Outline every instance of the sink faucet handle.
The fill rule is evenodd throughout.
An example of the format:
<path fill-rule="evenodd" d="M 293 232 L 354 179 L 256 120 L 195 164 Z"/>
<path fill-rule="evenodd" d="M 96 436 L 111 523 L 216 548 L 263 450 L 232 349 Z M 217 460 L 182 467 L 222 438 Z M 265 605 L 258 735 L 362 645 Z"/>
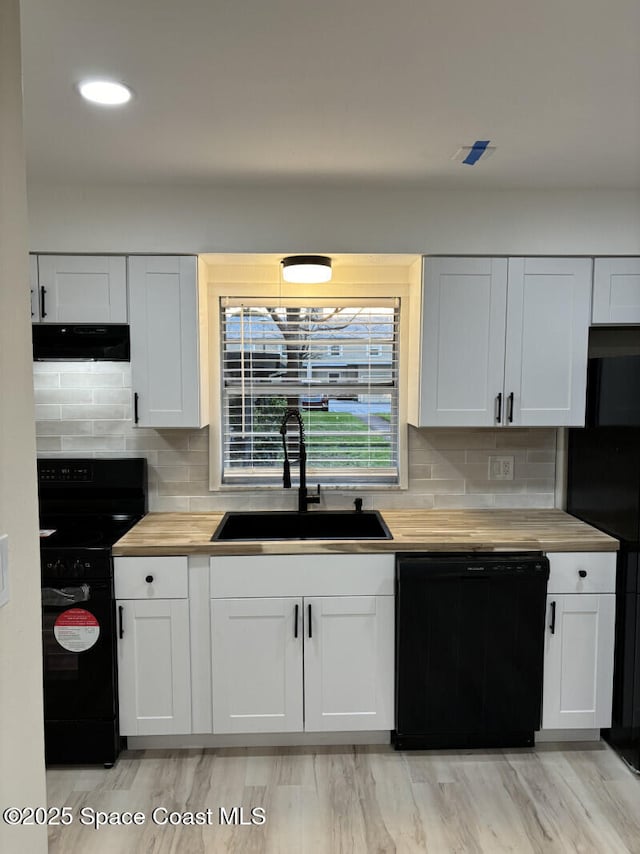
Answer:
<path fill-rule="evenodd" d="M 354 500 L 355 512 L 362 512 L 363 500 L 361 497 L 358 497 Z"/>

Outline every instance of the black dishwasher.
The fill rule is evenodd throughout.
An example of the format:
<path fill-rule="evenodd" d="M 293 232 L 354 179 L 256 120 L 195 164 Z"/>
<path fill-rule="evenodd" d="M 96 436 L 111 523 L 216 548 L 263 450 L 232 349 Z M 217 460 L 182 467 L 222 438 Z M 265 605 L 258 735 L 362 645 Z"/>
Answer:
<path fill-rule="evenodd" d="M 534 745 L 534 731 L 540 728 L 541 714 L 545 609 L 549 562 L 541 553 L 491 554 L 460 553 L 423 555 L 408 553 L 396 555 L 396 729 L 392 736 L 396 749 L 510 747 Z"/>

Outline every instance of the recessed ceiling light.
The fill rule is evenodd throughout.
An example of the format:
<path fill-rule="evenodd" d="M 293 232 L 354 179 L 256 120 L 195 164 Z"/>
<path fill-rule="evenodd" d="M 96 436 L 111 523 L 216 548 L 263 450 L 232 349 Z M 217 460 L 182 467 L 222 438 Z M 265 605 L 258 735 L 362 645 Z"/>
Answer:
<path fill-rule="evenodd" d="M 132 91 L 126 86 L 122 84 L 111 80 L 99 79 L 84 80 L 78 85 L 78 89 L 82 97 L 91 102 L 106 106 L 116 106 L 126 104 L 132 97 Z"/>

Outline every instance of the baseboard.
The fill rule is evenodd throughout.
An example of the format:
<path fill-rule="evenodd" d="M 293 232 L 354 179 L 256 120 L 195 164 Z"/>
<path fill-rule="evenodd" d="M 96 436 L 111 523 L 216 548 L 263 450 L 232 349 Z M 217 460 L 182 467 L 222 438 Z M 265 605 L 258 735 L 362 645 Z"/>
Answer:
<path fill-rule="evenodd" d="M 199 734 L 140 736 L 128 736 L 127 745 L 129 750 L 194 748 L 261 747 L 317 746 L 366 745 L 389 745 L 391 740 L 389 731 L 373 731 L 355 732 L 307 733 L 269 733 L 214 735 L 205 733 Z M 596 742 L 600 740 L 600 729 L 595 729 L 568 730 L 542 730 L 535 733 L 535 744 L 554 742 Z"/>
<path fill-rule="evenodd" d="M 596 742 L 600 740 L 600 728 L 596 729 L 553 729 L 541 730 L 535 733 L 535 740 L 536 744 L 550 742 Z"/>
<path fill-rule="evenodd" d="M 263 747 L 314 746 L 349 745 L 390 745 L 390 731 L 368 731 L 363 732 L 299 733 L 277 733 L 220 735 L 204 734 L 156 736 L 128 736 L 127 741 L 128 750 L 189 748 Z"/>

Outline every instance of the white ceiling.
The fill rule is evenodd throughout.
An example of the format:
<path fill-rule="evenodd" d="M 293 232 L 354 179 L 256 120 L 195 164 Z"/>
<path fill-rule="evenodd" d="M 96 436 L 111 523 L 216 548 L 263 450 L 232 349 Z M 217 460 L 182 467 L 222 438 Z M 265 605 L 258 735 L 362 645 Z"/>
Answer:
<path fill-rule="evenodd" d="M 388 182 L 450 188 L 640 188 L 640 0 L 303 0 L 22 0 L 25 124 L 28 175 L 32 182 L 151 183 L 319 182 Z M 81 101 L 74 88 L 80 77 L 105 74 L 126 81 L 135 91 L 135 101 L 120 110 L 94 108 Z M 491 158 L 472 167 L 450 161 L 457 148 L 487 138 L 498 150 Z"/>

